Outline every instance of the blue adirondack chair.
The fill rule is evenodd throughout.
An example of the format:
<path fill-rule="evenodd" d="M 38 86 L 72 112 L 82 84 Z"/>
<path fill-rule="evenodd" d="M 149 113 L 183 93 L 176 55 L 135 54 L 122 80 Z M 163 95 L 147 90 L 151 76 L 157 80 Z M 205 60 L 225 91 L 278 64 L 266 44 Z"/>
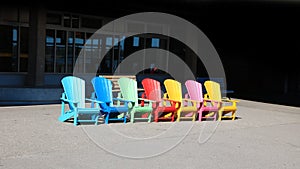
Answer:
<path fill-rule="evenodd" d="M 109 79 L 102 77 L 98 76 L 100 77 L 95 77 L 91 80 L 92 86 L 93 84 L 94 91 L 92 94 L 92 99 L 95 100 L 100 101 L 99 105 L 101 109 L 101 113 L 105 116 L 105 124 L 108 124 L 110 120 L 111 121 L 122 121 L 126 123 L 129 109 L 128 108 L 128 103 L 131 102 L 120 98 L 114 98 L 113 96 L 112 87 L 112 83 Z M 117 102 L 117 104 L 114 103 Z"/>
<path fill-rule="evenodd" d="M 83 79 L 73 76 L 65 76 L 61 81 L 64 91 L 62 94 L 61 101 L 61 114 L 58 119 L 58 120 L 62 122 L 67 121 L 73 119 L 73 122 L 75 126 L 79 124 L 77 123 L 84 122 L 93 122 L 96 126 L 98 123 L 98 119 L 100 115 L 100 108 L 98 107 L 93 108 L 91 107 L 86 107 L 86 101 L 93 101 L 90 99 L 85 98 L 85 82 Z M 67 107 L 64 105 L 68 104 L 68 109 L 66 112 Z M 100 103 L 100 102 L 95 100 L 92 102 L 96 102 Z"/>

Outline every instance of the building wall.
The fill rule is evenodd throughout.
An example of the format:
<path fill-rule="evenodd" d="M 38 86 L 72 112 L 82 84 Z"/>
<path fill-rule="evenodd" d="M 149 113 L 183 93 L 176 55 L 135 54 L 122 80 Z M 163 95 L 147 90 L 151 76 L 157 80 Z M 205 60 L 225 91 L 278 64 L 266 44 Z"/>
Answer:
<path fill-rule="evenodd" d="M 64 76 L 72 74 L 73 67 L 82 47 L 97 29 L 117 17 L 135 12 L 141 12 L 145 9 L 171 13 L 183 17 L 198 26 L 210 39 L 218 52 L 224 66 L 227 79 L 227 87 L 235 91 L 234 96 L 241 98 L 274 102 L 284 104 L 300 105 L 296 100 L 300 100 L 300 73 L 296 59 L 299 55 L 300 35 L 296 20 L 299 15 L 299 5 L 265 5 L 261 4 L 245 6 L 240 4 L 236 5 L 201 4 L 188 6 L 185 2 L 185 8 L 179 5 L 174 5 L 168 8 L 164 8 L 165 3 L 159 7 L 152 4 L 146 7 L 138 3 L 128 10 L 122 11 L 123 7 L 119 6 L 112 10 L 111 14 L 107 11 L 85 7 L 81 8 L 74 6 L 68 12 L 60 7 L 41 8 L 45 18 L 40 18 L 45 24 L 39 22 L 35 25 L 30 16 L 37 8 L 21 7 L 2 7 L 0 11 L 0 36 L 5 38 L 0 39 L 0 86 L 2 90 L 1 101 L 9 100 L 3 92 L 12 87 L 32 89 L 37 88 L 48 90 L 50 88 L 61 91 L 60 81 Z M 123 43 L 115 44 L 114 41 L 122 38 L 108 35 L 94 40 L 88 47 L 92 48 L 96 46 L 108 53 L 100 65 L 99 74 L 112 74 L 119 63 L 127 56 L 137 51 L 150 47 L 153 38 L 167 45 L 158 46 L 158 48 L 172 51 L 184 60 L 191 68 L 196 76 L 206 76 L 205 69 L 199 59 L 188 60 L 187 58 L 197 58 L 187 47 L 166 37 L 154 35 L 145 35 L 127 38 Z M 31 43 L 33 33 L 29 33 L 33 27 L 37 29 L 42 28 L 45 33 L 43 45 L 43 48 L 38 41 Z M 89 60 L 96 68 L 98 65 L 97 61 Z M 44 52 L 34 50 L 39 49 Z M 141 72 L 144 77 L 145 72 Z M 58 93 L 55 97 L 59 98 Z"/>

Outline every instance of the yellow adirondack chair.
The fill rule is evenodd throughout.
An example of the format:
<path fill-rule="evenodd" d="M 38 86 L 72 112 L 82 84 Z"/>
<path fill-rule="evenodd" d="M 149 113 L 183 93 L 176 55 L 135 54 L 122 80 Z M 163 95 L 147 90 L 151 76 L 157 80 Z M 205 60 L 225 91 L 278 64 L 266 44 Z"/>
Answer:
<path fill-rule="evenodd" d="M 207 80 L 209 81 L 205 81 L 204 85 L 206 89 L 207 93 L 204 97 L 205 99 L 209 99 L 218 101 L 222 101 L 223 102 L 219 105 L 221 106 L 218 113 L 218 120 L 220 121 L 225 118 L 230 118 L 233 120 L 235 120 L 237 108 L 237 102 L 240 102 L 237 100 L 231 99 L 225 98 L 227 99 L 222 98 L 221 93 L 221 89 L 219 83 L 213 81 Z"/>
<path fill-rule="evenodd" d="M 180 108 L 177 110 L 176 115 L 177 113 L 177 117 L 176 121 L 179 122 L 181 118 L 184 119 L 192 119 L 192 121 L 195 121 L 198 110 L 197 103 L 199 104 L 199 101 L 185 98 L 182 97 L 182 88 L 181 83 L 175 80 L 171 79 L 166 79 L 164 82 L 165 87 L 167 92 L 165 96 L 172 100 L 178 101 L 180 104 Z M 182 116 L 188 113 L 192 116 Z"/>

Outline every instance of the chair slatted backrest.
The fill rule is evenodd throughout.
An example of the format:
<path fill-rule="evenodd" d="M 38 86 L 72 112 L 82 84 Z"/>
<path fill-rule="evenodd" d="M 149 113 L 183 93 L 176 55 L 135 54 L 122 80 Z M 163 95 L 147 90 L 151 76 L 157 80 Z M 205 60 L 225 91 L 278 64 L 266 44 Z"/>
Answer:
<path fill-rule="evenodd" d="M 115 91 L 116 91 L 120 90 L 120 86 L 118 82 L 119 79 L 123 77 L 129 78 L 135 80 L 136 80 L 136 76 L 134 75 L 100 75 L 100 76 L 105 78 L 111 81 L 112 83 L 112 90 Z"/>
<path fill-rule="evenodd" d="M 94 77 L 91 81 L 92 84 L 95 92 L 96 94 L 96 99 L 103 102 L 110 104 L 112 104 L 113 103 L 112 98 L 113 98 L 112 93 L 112 82 L 109 80 L 103 77 Z"/>
<path fill-rule="evenodd" d="M 77 106 L 76 106 L 73 104 L 69 104 L 71 110 L 73 110 L 77 107 L 78 108 L 85 108 L 85 81 L 82 79 L 77 77 L 71 76 L 65 76 L 61 81 L 64 91 L 65 94 L 67 99 L 72 101 L 74 102 L 78 102 Z"/>
<path fill-rule="evenodd" d="M 137 82 L 135 80 L 125 77 L 121 77 L 118 81 L 122 95 L 122 97 L 126 100 L 132 101 L 135 102 L 135 105 L 138 105 L 138 99 L 137 86 Z"/>
<path fill-rule="evenodd" d="M 205 87 L 208 95 L 209 99 L 213 100 L 220 101 L 222 100 L 221 91 L 220 84 L 216 82 L 212 81 L 205 81 L 204 84 Z"/>
<path fill-rule="evenodd" d="M 172 100 L 180 102 L 182 102 L 182 90 L 181 83 L 175 80 L 171 79 L 166 79 L 164 82 L 164 83 L 168 96 L 169 99 Z"/>
<path fill-rule="evenodd" d="M 142 80 L 142 84 L 146 94 L 147 99 L 148 99 L 159 102 L 162 100 L 161 87 L 160 82 L 156 80 L 150 78 L 146 78 Z"/>
<path fill-rule="evenodd" d="M 186 89 L 187 87 L 188 94 L 190 98 L 190 99 L 195 100 L 202 102 L 203 102 L 202 84 L 194 80 L 187 80 L 185 83 Z"/>

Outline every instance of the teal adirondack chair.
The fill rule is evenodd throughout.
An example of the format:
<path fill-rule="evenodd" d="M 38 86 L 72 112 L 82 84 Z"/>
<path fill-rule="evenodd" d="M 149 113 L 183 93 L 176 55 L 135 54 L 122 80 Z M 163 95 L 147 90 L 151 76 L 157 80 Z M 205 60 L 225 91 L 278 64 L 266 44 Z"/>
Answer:
<path fill-rule="evenodd" d="M 152 101 L 147 99 L 139 98 L 138 99 L 137 82 L 134 80 L 129 78 L 123 77 L 118 80 L 118 83 L 120 87 L 121 93 L 120 92 L 121 96 L 120 97 L 126 100 L 130 100 L 131 102 L 131 104 L 129 104 L 129 108 L 130 122 L 133 123 L 137 120 L 146 120 L 149 122 L 151 122 L 153 108 L 152 107 Z M 140 105 L 139 102 L 139 101 L 141 101 Z M 145 102 L 147 103 L 149 104 L 145 104 Z"/>
<path fill-rule="evenodd" d="M 61 81 L 64 91 L 62 94 L 61 101 L 61 114 L 58 119 L 59 121 L 64 122 L 73 119 L 73 122 L 76 127 L 80 122 L 91 122 L 96 124 L 94 125 L 97 125 L 100 114 L 100 110 L 102 110 L 98 107 L 92 108 L 86 107 L 86 100 L 89 101 L 93 101 L 90 99 L 85 98 L 85 82 L 83 79 L 73 76 L 66 76 L 68 77 L 64 77 Z M 69 110 L 66 111 L 67 107 L 64 105 L 68 104 Z M 95 102 L 99 102 L 100 101 L 92 100 Z"/>

